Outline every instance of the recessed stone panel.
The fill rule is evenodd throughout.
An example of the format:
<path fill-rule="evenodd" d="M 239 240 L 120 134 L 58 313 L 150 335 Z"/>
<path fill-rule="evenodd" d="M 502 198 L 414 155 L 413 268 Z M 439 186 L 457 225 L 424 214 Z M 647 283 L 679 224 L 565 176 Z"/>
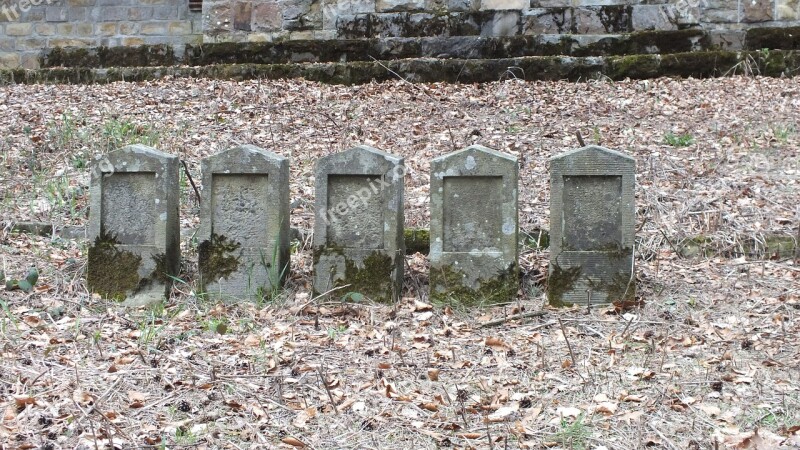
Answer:
<path fill-rule="evenodd" d="M 112 236 L 122 245 L 155 245 L 156 205 L 156 182 L 155 173 L 143 173 L 117 173 L 112 176 L 102 177 L 102 224 L 103 232 Z M 136 214 L 129 214 L 130 211 L 136 211 Z"/>
<path fill-rule="evenodd" d="M 365 175 L 329 175 L 328 180 L 328 207 L 330 221 L 327 238 L 329 245 L 336 245 L 347 248 L 362 249 L 384 249 L 384 210 L 383 191 L 380 186 L 380 177 Z"/>
<path fill-rule="evenodd" d="M 475 249 L 500 248 L 502 244 L 502 235 L 497 231 L 502 230 L 503 219 L 502 214 L 503 193 L 502 192 L 503 180 L 502 176 L 488 177 L 475 176 L 473 177 L 445 177 L 443 182 L 444 192 L 444 198 L 443 202 L 444 214 L 443 240 L 445 252 L 469 252 Z"/>
<path fill-rule="evenodd" d="M 211 174 L 211 204 L 213 232 L 219 235 L 229 236 L 238 235 L 241 246 L 248 247 L 268 247 L 270 239 L 266 232 L 265 226 L 269 221 L 268 214 L 277 212 L 265 194 L 269 191 L 269 176 L 257 174 Z"/>
<path fill-rule="evenodd" d="M 621 212 L 620 207 L 622 178 L 618 176 L 565 176 L 563 180 L 564 186 L 563 194 L 564 230 L 562 237 L 562 248 L 579 251 L 602 251 L 611 248 L 617 248 L 622 245 L 621 232 Z"/>

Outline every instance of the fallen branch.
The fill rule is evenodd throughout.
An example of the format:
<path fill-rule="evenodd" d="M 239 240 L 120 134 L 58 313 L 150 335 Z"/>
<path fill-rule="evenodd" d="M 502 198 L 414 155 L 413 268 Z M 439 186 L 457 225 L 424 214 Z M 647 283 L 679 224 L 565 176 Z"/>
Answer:
<path fill-rule="evenodd" d="M 546 315 L 547 311 L 540 310 L 542 311 L 536 311 L 524 313 L 517 314 L 486 322 L 480 325 L 480 328 L 485 328 L 494 326 L 502 324 L 508 321 Z"/>

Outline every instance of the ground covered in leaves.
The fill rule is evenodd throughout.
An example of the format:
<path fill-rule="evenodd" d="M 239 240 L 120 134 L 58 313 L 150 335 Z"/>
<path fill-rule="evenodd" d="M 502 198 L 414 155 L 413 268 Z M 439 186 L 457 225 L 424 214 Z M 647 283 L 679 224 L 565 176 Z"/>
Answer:
<path fill-rule="evenodd" d="M 171 80 L 91 86 L 13 85 L 0 87 L 0 252 L 4 274 L 26 289 L 0 289 L 0 448 L 301 448 L 664 448 L 669 449 L 800 447 L 800 264 L 784 248 L 796 241 L 800 211 L 800 79 L 735 78 L 568 83 L 507 81 L 482 85 L 414 85 L 403 82 L 346 87 L 293 81 L 247 81 Z M 317 157 L 363 143 L 406 157 L 406 226 L 428 226 L 429 160 L 475 142 L 520 157 L 520 225 L 523 230 L 549 229 L 548 158 L 577 145 L 578 130 L 587 144 L 600 144 L 637 157 L 637 285 L 640 304 L 554 310 L 543 304 L 548 252 L 528 238 L 520 259 L 525 274 L 516 302 L 489 308 L 433 307 L 426 298 L 426 256 L 409 255 L 404 299 L 396 305 L 345 302 L 336 296 L 310 298 L 313 168 Z M 60 227 L 86 224 L 89 165 L 95 156 L 137 141 L 180 156 L 198 183 L 200 159 L 235 145 L 252 143 L 292 158 L 292 225 L 300 230 L 286 289 L 261 303 L 212 304 L 195 291 L 197 200 L 188 178 L 182 174 L 183 273 L 166 303 L 128 310 L 85 292 L 86 242 L 58 234 Z M 50 222 L 57 231 L 46 237 L 10 231 L 21 221 Z M 32 266 L 39 275 L 21 284 Z"/>

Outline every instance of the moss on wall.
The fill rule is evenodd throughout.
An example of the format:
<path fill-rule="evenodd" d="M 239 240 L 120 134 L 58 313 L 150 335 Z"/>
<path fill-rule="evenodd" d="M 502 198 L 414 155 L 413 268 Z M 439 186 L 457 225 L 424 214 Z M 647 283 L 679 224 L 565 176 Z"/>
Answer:
<path fill-rule="evenodd" d="M 564 302 L 563 297 L 565 293 L 573 289 L 575 284 L 579 279 L 582 273 L 582 267 L 575 267 L 564 269 L 556 264 L 549 275 L 547 281 L 547 289 L 548 301 L 551 306 L 559 307 L 566 306 L 571 306 L 571 304 Z"/>

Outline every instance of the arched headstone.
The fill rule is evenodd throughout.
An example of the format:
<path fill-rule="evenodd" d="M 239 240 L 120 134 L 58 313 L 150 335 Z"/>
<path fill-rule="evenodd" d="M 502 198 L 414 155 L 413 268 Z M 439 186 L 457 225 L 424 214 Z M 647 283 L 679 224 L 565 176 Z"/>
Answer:
<path fill-rule="evenodd" d="M 203 189 L 200 216 L 198 264 L 200 273 L 202 291 L 215 298 L 245 300 L 265 297 L 281 286 L 289 270 L 289 162 L 286 158 L 252 145 L 242 145 L 204 159 L 202 163 Z"/>
<path fill-rule="evenodd" d="M 399 298 L 402 287 L 404 258 L 403 215 L 404 170 L 403 159 L 367 146 L 357 146 L 346 151 L 320 158 L 316 166 L 315 194 L 316 198 L 314 237 L 314 294 L 325 293 L 337 287 L 349 285 L 338 294 L 357 293 L 376 301 L 391 302 Z"/>
<path fill-rule="evenodd" d="M 548 297 L 551 305 L 587 304 L 591 297 L 591 304 L 633 300 L 635 294 L 633 267 L 635 213 L 634 191 L 635 181 L 635 160 L 630 156 L 598 146 L 588 146 L 563 153 L 550 159 L 551 168 L 550 259 L 548 285 Z"/>
<path fill-rule="evenodd" d="M 88 232 L 90 243 L 88 251 L 87 284 L 90 291 L 109 298 L 124 300 L 129 304 L 145 304 L 157 301 L 169 294 L 173 276 L 178 276 L 180 257 L 179 210 L 179 158 L 143 145 L 129 145 L 93 162 L 90 178 L 90 194 L 91 202 Z"/>

